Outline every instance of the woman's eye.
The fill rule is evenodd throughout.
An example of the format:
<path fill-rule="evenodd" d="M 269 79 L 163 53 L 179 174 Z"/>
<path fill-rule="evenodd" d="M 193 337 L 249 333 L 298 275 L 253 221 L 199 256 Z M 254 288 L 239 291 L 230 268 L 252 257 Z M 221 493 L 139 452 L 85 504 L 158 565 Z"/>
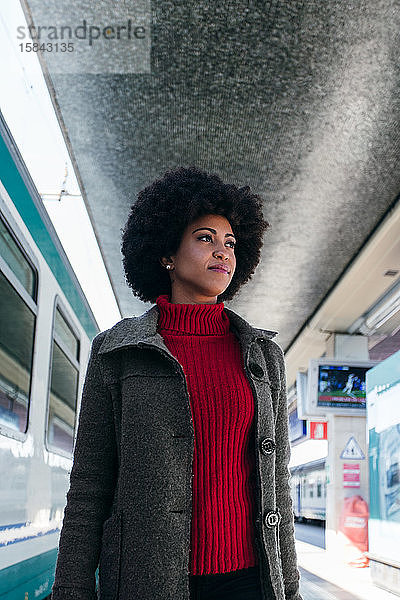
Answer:
<path fill-rule="evenodd" d="M 205 234 L 203 235 L 198 237 L 199 241 L 200 240 L 204 238 L 210 238 L 208 239 L 212 240 L 212 236 L 209 234 Z M 232 244 L 231 248 L 235 248 L 236 244 L 236 242 L 232 240 L 228 240 L 227 242 L 228 244 Z"/>

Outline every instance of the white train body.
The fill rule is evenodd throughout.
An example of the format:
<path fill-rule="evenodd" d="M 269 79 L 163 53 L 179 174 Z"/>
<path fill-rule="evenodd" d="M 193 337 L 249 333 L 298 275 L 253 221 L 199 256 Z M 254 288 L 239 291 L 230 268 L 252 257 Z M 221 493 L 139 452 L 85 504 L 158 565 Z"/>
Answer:
<path fill-rule="evenodd" d="M 298 466 L 291 469 L 291 492 L 293 503 L 294 514 L 296 520 L 318 520 L 325 521 L 326 517 L 326 481 L 325 458 Z"/>
<path fill-rule="evenodd" d="M 86 300 L 4 121 L 0 114 L 2 168 L 0 186 L 0 216 L 2 240 L 0 250 L 1 305 L 0 358 L 0 583 L 1 595 L 5 600 L 30 599 L 41 600 L 51 593 L 59 537 L 72 463 L 72 453 L 81 393 L 91 341 L 98 328 Z M 51 260 L 44 256 L 37 243 L 40 238 L 52 255 Z"/>

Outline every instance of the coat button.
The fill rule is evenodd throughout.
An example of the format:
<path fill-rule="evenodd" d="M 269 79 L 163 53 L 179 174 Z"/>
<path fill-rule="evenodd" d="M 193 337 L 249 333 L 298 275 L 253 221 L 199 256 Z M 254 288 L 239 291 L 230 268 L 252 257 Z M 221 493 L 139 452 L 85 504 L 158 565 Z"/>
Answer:
<path fill-rule="evenodd" d="M 274 511 L 270 511 L 265 515 L 264 522 L 266 526 L 266 527 L 271 529 L 275 527 L 280 523 L 281 519 L 281 515 L 278 509 Z"/>
<path fill-rule="evenodd" d="M 264 371 L 261 366 L 254 362 L 250 362 L 249 365 L 250 372 L 251 372 L 254 377 L 258 378 L 262 378 L 264 375 Z"/>
<path fill-rule="evenodd" d="M 261 443 L 261 452 L 266 455 L 270 455 L 270 454 L 274 453 L 276 446 L 275 441 L 269 438 L 264 438 Z"/>

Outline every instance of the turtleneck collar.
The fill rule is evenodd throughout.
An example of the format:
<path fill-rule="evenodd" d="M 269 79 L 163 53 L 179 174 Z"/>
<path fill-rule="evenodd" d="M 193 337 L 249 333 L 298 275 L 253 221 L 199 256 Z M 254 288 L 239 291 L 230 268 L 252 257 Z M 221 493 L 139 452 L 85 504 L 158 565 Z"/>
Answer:
<path fill-rule="evenodd" d="M 223 335 L 229 332 L 230 323 L 227 315 L 224 309 L 224 303 L 208 304 L 187 304 L 171 303 L 169 295 L 161 295 L 155 300 L 159 310 L 158 324 L 157 329 L 160 331 L 178 334 L 207 335 Z"/>

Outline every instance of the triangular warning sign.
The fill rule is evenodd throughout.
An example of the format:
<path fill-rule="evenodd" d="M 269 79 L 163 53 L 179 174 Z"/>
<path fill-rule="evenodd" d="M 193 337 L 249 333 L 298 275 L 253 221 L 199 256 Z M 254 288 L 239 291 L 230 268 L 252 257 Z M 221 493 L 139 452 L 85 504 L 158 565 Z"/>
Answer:
<path fill-rule="evenodd" d="M 355 460 L 361 460 L 366 458 L 360 446 L 355 438 L 351 436 L 348 441 L 340 456 L 340 458 L 348 460 L 354 459 Z"/>

